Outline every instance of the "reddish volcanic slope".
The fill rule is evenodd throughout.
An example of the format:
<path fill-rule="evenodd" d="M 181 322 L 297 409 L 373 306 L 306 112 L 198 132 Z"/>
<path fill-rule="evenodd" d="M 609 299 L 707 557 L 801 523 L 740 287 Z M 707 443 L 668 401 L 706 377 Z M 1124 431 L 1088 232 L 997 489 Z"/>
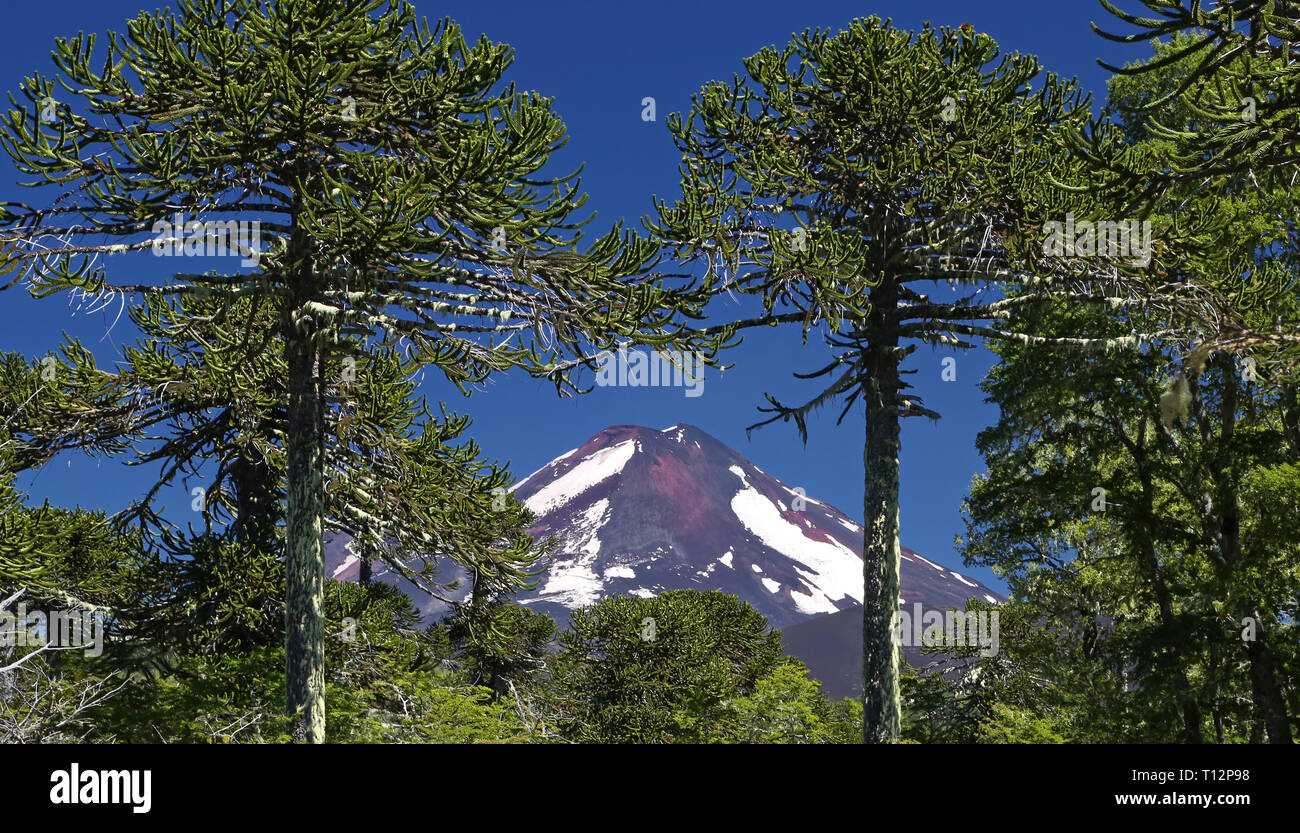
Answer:
<path fill-rule="evenodd" d="M 856 695 L 861 687 L 862 527 L 837 509 L 790 488 L 708 434 L 681 423 L 664 431 L 635 426 L 611 426 L 516 484 L 512 491 L 536 514 L 535 537 L 556 536 L 560 542 L 536 588 L 520 594 L 520 602 L 554 617 L 561 628 L 566 628 L 571 610 L 626 592 L 646 596 L 674 589 L 721 589 L 749 602 L 782 632 L 787 652 L 803 661 L 833 697 Z M 902 548 L 901 602 L 932 608 L 963 608 L 970 597 L 1001 603 L 1006 597 L 974 580 Z M 431 623 L 442 617 L 448 608 L 375 563 L 375 578 L 400 586 Z M 327 543 L 327 574 L 342 580 L 356 580 L 359 564 L 344 539 Z M 912 665 L 923 666 L 936 659 L 907 646 L 903 654 Z M 443 582 L 465 578 L 461 570 L 449 564 L 437 578 Z"/>
<path fill-rule="evenodd" d="M 522 593 L 519 600 L 567 625 L 569 611 L 619 593 L 650 595 L 673 589 L 719 589 L 739 596 L 760 611 L 775 627 L 784 629 L 858 607 L 862 596 L 861 526 L 833 507 L 793 490 L 699 428 L 681 424 L 662 430 L 633 426 L 611 426 L 516 484 L 512 491 L 538 516 L 531 533 L 540 537 L 555 534 L 561 541 L 536 589 Z M 968 596 L 1001 603 L 1006 598 L 971 578 L 933 563 L 904 546 L 901 574 L 902 601 L 940 608 L 964 606 Z M 344 538 L 327 543 L 327 575 L 342 580 L 356 580 L 359 563 Z M 448 609 L 375 563 L 375 578 L 401 586 L 430 622 L 439 619 Z M 445 583 L 464 576 L 450 564 L 438 578 Z M 830 621 L 849 623 L 856 618 L 847 612 Z M 799 641 L 797 631 L 786 642 Z"/>
<path fill-rule="evenodd" d="M 518 483 L 513 491 L 537 516 L 534 535 L 557 535 L 563 543 L 537 588 L 521 596 L 521 601 L 565 623 L 568 611 L 619 593 L 650 595 L 673 589 L 721 589 L 751 603 L 778 629 L 860 605 L 862 595 L 861 526 L 834 508 L 791 489 L 703 431 L 681 424 L 661 431 L 637 426 L 611 426 Z M 901 576 L 902 600 L 937 607 L 964 607 L 967 597 L 1003 602 L 1004 597 L 974 580 L 929 561 L 904 547 Z"/>

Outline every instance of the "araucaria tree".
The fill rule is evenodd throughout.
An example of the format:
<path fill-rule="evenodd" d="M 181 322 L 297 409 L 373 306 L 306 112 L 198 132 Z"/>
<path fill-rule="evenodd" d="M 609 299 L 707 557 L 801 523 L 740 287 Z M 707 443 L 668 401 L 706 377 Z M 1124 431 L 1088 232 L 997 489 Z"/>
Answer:
<path fill-rule="evenodd" d="M 1001 56 L 994 40 L 969 28 L 906 32 L 876 18 L 854 21 L 844 32 L 807 31 L 782 50 L 771 46 L 743 62 L 747 75 L 704 87 L 687 117 L 668 121 L 682 156 L 683 197 L 674 204 L 660 201 L 654 227 L 678 259 L 704 260 L 720 287 L 761 297 L 766 321 L 801 321 L 804 337 L 819 325 L 834 358 L 813 375 L 833 380 L 804 406 L 787 407 L 769 395 L 771 420 L 794 420 L 805 439 L 809 412 L 838 398 L 847 412 L 858 402 L 864 410 L 864 742 L 891 742 L 900 736 L 899 656 L 892 637 L 899 590 L 898 514 L 900 418 L 937 415 L 906 390 L 901 362 L 922 344 L 970 348 L 982 337 L 1064 349 L 1119 348 L 1139 343 L 1141 334 L 1120 338 L 1045 338 L 1014 330 L 1008 320 L 1054 303 L 1116 304 L 1135 267 L 1121 253 L 1141 261 L 1142 236 L 1123 236 L 1129 251 L 1054 251 L 1044 244 L 1045 221 L 1066 221 L 1066 205 L 1085 206 L 1086 196 L 1060 193 L 1051 182 L 1070 162 L 1064 136 L 1079 129 L 1088 109 L 1074 87 L 1049 75 L 1039 91 L 1030 88 L 1041 67 L 1031 56 Z"/>
<path fill-rule="evenodd" d="M 146 494 L 116 518 L 120 524 L 137 520 L 174 555 L 192 556 L 193 538 L 185 535 L 175 513 L 167 515 L 156 505 L 167 488 L 198 481 L 198 501 L 184 503 L 184 518 L 202 520 L 197 536 L 222 535 L 246 551 L 246 556 L 279 557 L 283 519 L 287 388 L 284 349 L 274 310 L 245 298 L 230 305 L 215 297 L 185 296 L 175 299 L 153 297 L 127 311 L 142 335 L 111 370 L 98 367 L 91 352 L 70 336 L 59 357 L 45 356 L 0 394 L 0 409 L 23 416 L 10 430 L 23 442 L 15 461 L 22 467 L 36 467 L 63 450 L 77 449 L 92 455 L 125 456 L 127 465 L 159 464 L 159 477 Z M 374 559 L 429 593 L 442 591 L 429 581 L 446 555 L 495 587 L 519 585 L 540 553 L 524 530 L 530 517 L 521 505 L 502 499 L 512 476 L 504 467 L 480 459 L 476 443 L 455 444 L 469 426 L 469 418 L 433 413 L 416 397 L 410 364 L 389 348 L 339 366 L 325 392 L 341 404 L 325 413 L 326 494 L 323 520 L 326 532 L 347 534 L 362 561 L 362 580 Z M 250 339 L 258 345 L 255 355 L 247 355 Z"/>
<path fill-rule="evenodd" d="M 430 29 L 409 4 L 375 0 L 182 0 L 176 13 L 142 14 L 109 40 L 106 60 L 91 56 L 97 39 L 85 35 L 56 42 L 59 83 L 38 74 L 24 81 L 0 136 L 16 165 L 49 198 L 41 204 L 0 203 L 0 268 L 41 296 L 63 291 L 90 295 L 199 296 L 221 300 L 211 314 L 220 322 L 245 298 L 248 321 L 264 307 L 276 310 L 286 365 L 286 707 L 296 718 L 295 738 L 318 742 L 324 738 L 323 530 L 326 417 L 341 406 L 325 395 L 333 373 L 375 348 L 397 346 L 415 366 L 434 366 L 461 391 L 495 372 L 517 367 L 571 390 L 568 371 L 621 339 L 661 347 L 683 337 L 678 315 L 693 315 L 700 297 L 647 277 L 655 247 L 617 227 L 581 248 L 579 210 L 585 199 L 571 179 L 542 172 L 566 133 L 549 100 L 500 83 L 513 58 L 510 48 L 481 39 L 471 47 L 450 21 Z M 109 264 L 141 264 L 132 253 L 212 254 L 218 244 L 235 249 L 229 270 L 120 281 Z"/>
<path fill-rule="evenodd" d="M 1116 74 L 1116 82 L 1152 91 L 1136 107 L 1143 119 L 1130 119 L 1165 147 L 1158 157 L 1130 153 L 1130 147 L 1093 141 L 1079 150 L 1107 175 L 1093 176 L 1093 188 L 1104 186 L 1150 206 L 1162 198 L 1177 199 L 1188 190 L 1201 196 L 1249 190 L 1264 194 L 1281 183 L 1284 190 L 1292 185 L 1300 157 L 1295 146 L 1300 127 L 1300 7 L 1292 0 L 1236 0 L 1209 4 L 1198 0 L 1100 1 L 1115 18 L 1093 27 L 1103 38 L 1124 43 L 1152 42 L 1156 55 L 1121 67 L 1101 63 Z M 1228 281 L 1254 286 L 1246 293 L 1229 293 L 1208 316 L 1197 304 L 1178 312 L 1199 324 L 1206 347 L 1243 355 L 1260 347 L 1270 352 L 1283 372 L 1293 380 L 1300 374 L 1300 325 L 1292 309 L 1270 310 L 1264 321 L 1250 319 L 1262 300 L 1294 289 L 1294 277 L 1267 245 L 1261 245 L 1254 264 L 1229 263 L 1229 270 L 1204 268 L 1222 253 L 1218 239 L 1180 240 L 1176 249 L 1185 268 L 1226 276 Z M 1240 231 L 1221 222 L 1218 235 L 1230 237 Z M 1279 214 L 1279 222 L 1294 224 L 1292 217 Z"/>

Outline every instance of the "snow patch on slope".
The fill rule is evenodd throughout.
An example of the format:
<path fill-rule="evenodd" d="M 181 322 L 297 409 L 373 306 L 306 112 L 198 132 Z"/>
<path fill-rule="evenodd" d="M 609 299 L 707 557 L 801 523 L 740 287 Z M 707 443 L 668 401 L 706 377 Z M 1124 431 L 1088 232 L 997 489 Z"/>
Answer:
<path fill-rule="evenodd" d="M 358 557 L 354 554 L 349 554 L 344 560 L 331 574 L 331 578 L 336 578 L 345 571 L 352 565 L 358 562 Z M 349 550 L 351 547 L 351 542 L 348 545 Z"/>
<path fill-rule="evenodd" d="M 512 492 L 525 482 L 545 469 L 556 465 L 570 456 L 578 450 L 578 448 L 574 448 L 544 465 L 508 488 L 508 491 Z"/>
<path fill-rule="evenodd" d="M 589 489 L 619 472 L 635 453 L 637 443 L 633 440 L 628 440 L 600 450 L 585 459 L 562 476 L 548 484 L 525 501 L 525 506 L 539 516 L 566 504 Z"/>
<path fill-rule="evenodd" d="M 602 499 L 592 504 L 573 524 L 574 534 L 568 536 L 570 542 L 586 533 L 586 539 L 569 549 L 567 541 L 565 549 L 578 554 L 573 560 L 553 561 L 548 571 L 545 585 L 539 590 L 537 600 L 557 602 L 571 608 L 589 605 L 599 601 L 603 594 L 603 581 L 592 568 L 601 548 L 598 533 L 599 526 L 605 521 L 609 506 L 608 500 Z"/>
<path fill-rule="evenodd" d="M 805 613 L 833 612 L 839 608 L 833 602 L 850 598 L 859 603 L 862 599 L 862 563 L 859 556 L 833 538 L 828 541 L 816 540 L 805 535 L 801 528 L 784 519 L 777 505 L 746 483 L 743 473 L 732 468 L 746 487 L 732 497 L 731 508 L 744 527 L 759 538 L 764 544 L 807 568 L 809 572 L 803 582 L 807 589 L 794 589 L 791 597 L 799 611 Z"/>
<path fill-rule="evenodd" d="M 936 564 L 926 559 L 918 554 L 916 554 L 916 558 L 940 572 L 943 572 L 943 568 Z"/>
<path fill-rule="evenodd" d="M 672 439 L 676 442 L 680 443 L 684 441 L 685 428 L 680 426 L 671 426 L 671 427 L 663 429 L 659 432 L 664 434 L 675 431 L 675 435 Z"/>
<path fill-rule="evenodd" d="M 777 480 L 778 485 L 796 498 L 805 502 L 815 503 L 830 508 L 829 505 L 819 500 L 788 486 Z"/>

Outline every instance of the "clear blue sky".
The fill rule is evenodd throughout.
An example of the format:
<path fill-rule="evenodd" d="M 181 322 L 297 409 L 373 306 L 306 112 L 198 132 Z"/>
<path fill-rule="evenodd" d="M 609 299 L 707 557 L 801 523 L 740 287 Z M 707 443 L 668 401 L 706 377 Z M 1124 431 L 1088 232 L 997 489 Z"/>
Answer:
<path fill-rule="evenodd" d="M 516 61 L 507 79 L 554 98 L 572 139 L 555 160 L 567 171 L 585 163 L 583 183 L 596 216 L 593 232 L 623 217 L 633 224 L 651 210 L 651 196 L 672 197 L 678 192 L 677 156 L 663 121 L 668 113 L 689 108 L 689 96 L 706 82 L 742 71 L 740 60 L 768 44 L 786 44 L 792 32 L 819 27 L 839 28 L 855 17 L 878 14 L 905 28 L 968 23 L 993 36 L 1004 50 L 1038 55 L 1046 70 L 1078 79 L 1100 99 L 1104 96 L 1106 73 L 1095 64 L 1098 58 L 1118 63 L 1140 57 L 1144 48 L 1112 45 L 1090 32 L 1089 21 L 1110 22 L 1096 0 L 1029 3 L 1024 0 L 883 0 L 868 3 L 712 0 L 615 3 L 416 0 L 415 7 L 432 21 L 447 15 L 462 25 L 471 41 L 481 33 L 516 48 Z M 833 407 L 815 419 L 806 449 L 790 425 L 774 424 L 745 437 L 766 391 L 790 403 L 815 392 L 814 383 L 790 379 L 790 373 L 820 368 L 821 351 L 801 348 L 795 329 L 753 333 L 728 358 L 737 365 L 722 376 L 710 370 L 702 396 L 687 399 L 680 389 L 599 388 L 579 400 L 560 400 L 549 383 L 508 375 L 469 399 L 431 382 L 426 394 L 474 417 L 472 432 L 489 456 L 509 461 L 520 478 L 611 424 L 637 424 L 660 428 L 687 421 L 716 436 L 780 479 L 861 519 L 863 418 L 850 416 L 837 429 Z M 913 419 L 904 423 L 902 465 L 902 542 L 937 562 L 960 567 L 952 539 L 962 528 L 960 505 L 973 475 L 984 467 L 973 446 L 976 433 L 997 418 L 977 387 L 992 358 L 985 350 L 958 354 L 957 382 L 940 382 L 940 358 L 953 353 L 922 348 L 906 364 L 926 404 L 944 414 L 941 422 Z M 49 55 L 55 37 L 87 32 L 125 31 L 125 21 L 152 4 L 114 0 L 67 0 L 45 4 L 8 4 L 0 40 L 0 86 L 11 92 L 28 73 L 54 70 Z M 13 289 L 0 295 L 0 349 L 41 356 L 59 344 L 63 330 L 81 337 L 105 363 L 134 335 L 125 321 L 108 330 L 118 311 L 78 312 L 61 296 L 38 302 Z M 141 491 L 143 472 L 70 455 L 19 481 L 35 499 L 118 510 Z M 6 156 L 0 163 L 5 199 L 15 198 L 17 175 Z M 641 121 L 641 100 L 650 95 L 657 101 L 658 121 Z M 982 581 L 999 586 L 988 570 L 973 571 Z"/>

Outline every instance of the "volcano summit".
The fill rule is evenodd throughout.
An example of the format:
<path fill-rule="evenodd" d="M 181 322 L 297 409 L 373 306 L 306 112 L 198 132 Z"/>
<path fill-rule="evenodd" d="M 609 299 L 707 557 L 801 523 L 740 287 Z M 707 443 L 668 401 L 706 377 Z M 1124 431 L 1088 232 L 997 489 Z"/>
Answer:
<path fill-rule="evenodd" d="M 790 488 L 699 428 L 681 424 L 662 430 L 633 426 L 611 426 L 522 480 L 512 491 L 538 518 L 531 530 L 535 536 L 557 535 L 561 542 L 537 588 L 520 595 L 521 601 L 564 622 L 568 611 L 620 593 L 651 595 L 674 589 L 720 589 L 750 603 L 778 629 L 860 605 L 863 590 L 862 527 L 833 507 Z M 967 597 L 1000 602 L 1003 597 L 979 583 L 902 548 L 902 601 L 934 607 L 964 607 Z"/>
<path fill-rule="evenodd" d="M 567 626 L 570 611 L 622 593 L 650 596 L 677 589 L 723 590 L 749 603 L 782 631 L 787 652 L 802 660 L 833 697 L 854 695 L 861 691 L 862 526 L 837 509 L 784 484 L 699 428 L 680 424 L 663 430 L 624 425 L 605 428 L 580 447 L 559 456 L 512 487 L 513 492 L 537 517 L 529 532 L 539 539 L 554 535 L 559 542 L 535 588 L 519 593 L 519 602 L 554 618 L 561 629 Z M 918 602 L 925 610 L 963 609 L 969 597 L 1000 604 L 1006 597 L 975 580 L 902 548 L 900 603 L 911 611 Z M 447 612 L 446 604 L 433 599 L 375 562 L 374 578 L 399 585 L 431 623 Z M 327 570 L 334 579 L 356 580 L 360 563 L 343 540 L 327 545 Z M 903 655 L 916 667 L 933 661 L 915 647 L 903 647 Z M 465 577 L 460 569 L 448 564 L 440 580 Z"/>

